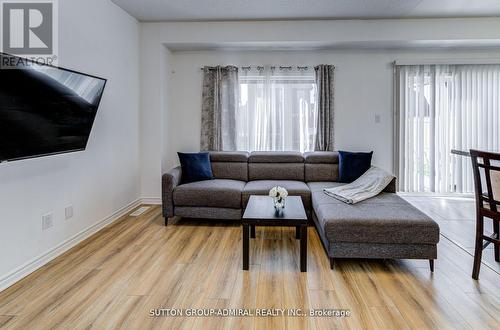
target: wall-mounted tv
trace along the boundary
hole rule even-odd
[[[41,64],[22,58],[0,52],[0,162],[85,150],[106,82],[105,79],[66,69]]]

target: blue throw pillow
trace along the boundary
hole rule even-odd
[[[209,180],[214,179],[212,172],[209,154],[208,152],[192,153],[182,153],[178,152],[178,156],[181,163],[182,173],[181,183],[189,183],[198,181]]]
[[[343,183],[350,183],[354,181],[366,172],[371,166],[371,162],[373,151],[368,153],[339,151],[339,181]]]

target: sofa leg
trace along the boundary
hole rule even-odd
[[[330,260],[330,269],[333,270],[334,268],[334,258],[329,258]]]
[[[165,226],[168,226],[168,217],[164,217],[164,220]]]
[[[434,272],[434,261],[433,259],[429,259],[429,264],[431,273],[432,272]]]

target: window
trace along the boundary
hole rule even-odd
[[[314,141],[316,134],[316,87],[314,70],[302,68],[296,69],[273,67],[259,67],[250,69],[245,68],[241,69],[239,77],[240,95],[239,107],[236,114],[236,138],[237,150],[258,151],[310,151],[314,149]]]
[[[398,154],[400,189],[408,192],[471,193],[474,189],[470,158],[458,156],[451,153],[452,149],[467,151],[472,148],[495,151],[500,150],[500,65],[410,65],[398,67],[398,88],[399,92],[398,115],[399,134],[396,141]]]

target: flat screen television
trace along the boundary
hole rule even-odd
[[[106,82],[105,79],[66,69],[37,63],[29,60],[0,52],[0,162],[10,161],[43,156],[85,150]]]

